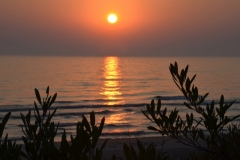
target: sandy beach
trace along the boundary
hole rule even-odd
[[[184,145],[180,143],[175,140],[171,139],[168,137],[164,137],[165,142],[163,146],[162,145],[163,140],[162,137],[145,137],[139,138],[135,137],[137,138],[125,138],[109,139],[103,151],[103,155],[102,159],[105,160],[111,160],[112,157],[115,153],[117,159],[121,160],[121,159],[125,160],[124,152],[123,149],[123,145],[124,143],[128,145],[132,144],[132,145],[135,149],[138,155],[137,139],[141,141],[145,148],[149,146],[153,142],[156,146],[157,153],[162,149],[167,152],[167,153],[170,157],[171,160],[178,160],[182,157],[185,157],[190,153],[197,150],[190,147]],[[99,147],[104,143],[106,139],[99,139],[97,146],[97,147],[101,148]],[[60,142],[57,142],[55,146],[60,147]],[[22,149],[24,148],[23,146]]]
[[[166,151],[170,157],[171,159],[176,160],[180,159],[181,157],[185,157],[190,153],[197,150],[190,147],[184,145],[178,142],[176,142],[176,140],[171,139],[167,137],[164,137],[164,141],[165,141],[164,145],[162,147],[162,137],[146,137],[142,138],[127,138],[113,139],[109,139],[104,149],[103,155],[103,159],[108,160],[115,154],[118,160],[119,159],[125,159],[123,151],[123,144],[125,143],[128,145],[132,144],[132,145],[138,152],[137,143],[137,139],[140,140],[145,147],[149,146],[152,143],[156,144],[156,146],[157,152],[163,148],[163,151]],[[104,139],[100,139],[98,143],[98,145],[100,145],[105,141]]]

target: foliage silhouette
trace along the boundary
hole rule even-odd
[[[47,87],[46,92],[47,95],[46,98],[41,99],[38,89],[35,89],[35,94],[38,101],[40,108],[34,101],[34,112],[35,122],[31,124],[31,112],[30,109],[25,117],[22,113],[21,116],[23,123],[22,130],[25,136],[22,137],[24,142],[27,155],[22,155],[27,159],[31,160],[52,159],[65,159],[63,160],[72,159],[76,160],[85,159],[101,159],[103,153],[103,149],[107,143],[107,139],[100,148],[96,148],[97,143],[102,131],[104,124],[105,118],[103,117],[101,121],[99,128],[95,121],[95,113],[93,112],[90,113],[90,123],[84,115],[82,117],[82,123],[78,122],[76,126],[76,135],[74,138],[71,134],[71,143],[67,142],[65,129],[62,135],[61,145],[59,149],[55,146],[55,142],[54,140],[58,130],[59,122],[56,126],[52,119],[56,112],[57,108],[56,107],[52,113],[49,110],[51,106],[55,101],[57,96],[56,92],[53,97],[49,95],[49,87]]]
[[[134,148],[130,143],[129,147],[128,145],[124,143],[123,147],[124,153],[126,160],[168,160],[170,156],[166,155],[166,152],[164,152],[161,150],[157,153],[154,143],[151,143],[146,149],[143,145],[139,140],[137,140],[137,144],[139,152],[139,154],[137,154],[136,150]]]
[[[65,129],[62,138],[60,149],[60,156],[59,158],[64,160],[71,159],[94,159],[99,160],[101,159],[103,154],[103,150],[107,142],[107,140],[105,140],[105,141],[100,148],[96,148],[97,143],[100,136],[101,135],[104,124],[105,118],[103,117],[102,119],[99,127],[96,125],[94,112],[90,112],[90,124],[87,119],[83,114],[83,118],[81,123],[78,122],[77,125],[76,131],[76,135],[74,138],[71,134],[71,143],[69,144],[66,138],[66,136]],[[95,150],[95,155],[94,153]]]
[[[35,122],[31,123],[31,113],[30,109],[26,116],[25,116],[21,113],[22,122],[23,122],[22,130],[24,134],[22,138],[24,142],[27,155],[25,158],[34,160],[43,159],[48,159],[52,158],[56,156],[58,151],[56,147],[54,145],[54,139],[57,133],[59,122],[56,126],[55,123],[51,121],[52,118],[55,114],[57,109],[56,107],[52,113],[50,113],[49,109],[54,102],[57,96],[56,92],[53,97],[49,95],[49,87],[47,87],[46,91],[47,97],[42,99],[37,89],[35,89],[35,94],[37,99],[40,106],[40,108],[34,101],[34,107],[35,105],[34,112]],[[39,113],[42,112],[42,114]]]
[[[0,124],[0,159],[12,159],[16,160],[20,159],[21,151],[21,145],[16,144],[16,141],[12,142],[12,141],[8,139],[8,134],[6,134],[5,138],[2,144],[2,135],[5,128],[5,126],[11,114],[11,112],[7,113],[3,118],[1,123]]]
[[[163,135],[167,135],[188,146],[193,147],[199,150],[207,152],[217,159],[220,158],[229,159],[233,158],[231,154],[229,154],[231,149],[227,146],[230,139],[237,135],[239,136],[239,130],[237,128],[233,128],[233,130],[228,129],[228,134],[224,133],[224,130],[227,129],[227,125],[235,120],[240,117],[240,115],[235,116],[230,118],[225,114],[235,101],[228,104],[224,103],[224,96],[222,95],[219,103],[219,107],[215,107],[215,102],[213,101],[205,107],[202,107],[202,104],[208,95],[207,92],[204,96],[200,96],[198,92],[198,88],[193,85],[192,84],[196,76],[195,74],[191,79],[187,76],[188,66],[179,73],[178,72],[178,66],[175,61],[175,65],[171,64],[169,68],[174,82],[186,98],[187,102],[184,102],[184,105],[195,113],[187,114],[185,119],[184,119],[178,115],[178,111],[175,107],[168,115],[167,108],[161,110],[161,99],[158,100],[157,108],[155,108],[154,100],[151,101],[151,105],[147,105],[147,110],[142,112],[149,120],[155,123],[159,127],[157,128],[149,125],[148,129],[159,132]],[[200,114],[200,118],[195,118],[194,115]],[[234,142],[233,138],[230,143]],[[237,130],[238,134],[234,134]]]

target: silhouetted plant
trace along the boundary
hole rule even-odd
[[[6,124],[11,114],[11,112],[7,113],[3,118],[1,123],[0,121],[0,145],[1,143],[2,135],[4,131],[5,127]]]
[[[46,92],[47,95],[46,98],[41,99],[38,89],[35,89],[35,94],[39,104],[40,104],[40,108],[34,101],[34,114],[35,120],[32,124],[31,119],[31,113],[30,109],[25,117],[22,113],[21,116],[23,123],[22,130],[25,136],[22,137],[24,142],[27,155],[22,156],[30,160],[52,159],[53,160],[57,159],[68,160],[80,160],[84,159],[89,160],[93,159],[100,160],[102,157],[103,149],[107,142],[107,139],[100,148],[96,148],[97,143],[102,131],[104,124],[105,118],[103,117],[101,121],[99,128],[95,121],[95,116],[94,112],[90,112],[90,123],[87,119],[83,114],[82,119],[82,123],[78,122],[76,126],[76,135],[74,138],[71,134],[71,142],[69,143],[66,138],[66,134],[65,129],[62,135],[61,145],[59,149],[55,147],[54,140],[55,136],[56,136],[59,124],[55,125],[54,121],[51,121],[56,112],[57,108],[56,107],[52,113],[48,110],[54,102],[57,96],[56,92],[53,97],[49,96],[49,87],[47,87]]]
[[[229,159],[233,158],[230,152],[231,148],[227,147],[227,143],[231,143],[235,140],[233,138],[231,142],[227,141],[236,136],[235,131],[238,131],[238,137],[239,135],[239,129],[234,128],[234,132],[229,129],[227,135],[224,131],[229,123],[240,117],[239,115],[233,117],[229,117],[225,115],[228,110],[232,105],[235,101],[228,104],[224,103],[224,96],[222,95],[219,103],[219,107],[215,107],[215,101],[213,101],[205,107],[201,106],[208,94],[207,92],[204,96],[200,96],[198,92],[198,88],[193,85],[192,84],[196,76],[195,74],[191,79],[187,77],[188,67],[187,65],[185,69],[181,69],[181,73],[178,73],[178,66],[175,61],[175,65],[171,64],[169,68],[174,82],[181,91],[186,98],[187,102],[183,102],[185,106],[195,112],[190,114],[186,114],[186,119],[184,119],[178,115],[178,111],[176,108],[169,113],[167,112],[167,108],[161,111],[161,100],[158,100],[157,108],[155,110],[155,104],[153,99],[151,105],[147,105],[147,111],[142,111],[145,116],[150,120],[156,124],[157,124],[158,128],[152,127],[154,126],[149,126],[148,129],[156,131],[163,135],[167,135],[175,139],[184,144],[209,153],[215,157],[220,158]],[[195,118],[193,114],[199,114],[201,118]]]
[[[240,126],[239,124],[237,125],[232,125],[228,126],[228,133],[224,134],[224,144],[223,142],[224,148],[227,148],[227,154],[231,156],[228,157],[231,157],[233,159],[239,159],[240,155]]]
[[[56,158],[58,151],[56,147],[54,145],[54,139],[57,133],[59,122],[56,126],[54,122],[51,121],[51,120],[55,113],[57,109],[56,107],[52,113],[50,113],[49,109],[54,102],[57,96],[56,92],[53,97],[49,95],[49,87],[47,87],[46,91],[47,97],[42,99],[37,89],[35,89],[35,94],[39,104],[41,104],[39,108],[35,101],[34,104],[34,113],[35,121],[31,122],[31,113],[30,109],[26,116],[25,117],[22,113],[21,116],[24,125],[22,126],[22,130],[25,136],[22,136],[25,146],[25,148],[27,155],[25,158],[33,160],[43,159],[47,159]],[[42,114],[39,113],[42,112]]]
[[[96,148],[97,143],[100,136],[101,135],[104,124],[105,118],[103,117],[102,119],[99,128],[96,124],[95,119],[95,113],[91,111],[90,116],[90,121],[89,123],[87,119],[83,114],[82,119],[82,123],[78,122],[77,124],[76,131],[76,135],[74,138],[71,134],[71,143],[69,144],[66,138],[66,135],[65,130],[62,136],[62,138],[60,150],[61,159],[77,159],[75,160],[87,159],[91,160],[92,159],[99,160],[102,158],[103,150],[107,142],[107,140],[104,142],[100,148]]]
[[[169,158],[169,156],[165,154],[167,153],[161,150],[157,153],[154,143],[151,143],[146,149],[139,140],[137,140],[137,144],[139,152],[137,155],[137,153],[133,146],[130,143],[130,146],[124,143],[123,147],[124,153],[126,160],[168,160]]]
[[[6,159],[7,160],[12,160],[12,159],[16,160],[20,159],[21,151],[21,145],[16,144],[16,141],[12,141],[8,139],[8,134],[6,134],[5,138],[2,143],[2,135],[4,131],[5,127],[6,124],[11,114],[11,112],[7,113],[3,118],[1,123],[0,124],[0,159],[2,160]]]

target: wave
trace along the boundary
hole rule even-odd
[[[104,136],[113,135],[111,136],[116,135],[123,135],[121,136],[133,135],[138,136],[136,135],[146,134],[146,132],[144,131],[130,131],[132,132],[128,131],[124,131],[120,132],[103,132],[102,135]]]
[[[186,99],[185,96],[156,96],[152,98],[157,99],[159,99],[167,101],[168,100],[185,100]]]
[[[101,138],[118,137],[137,137],[146,136],[155,135],[159,135],[159,133],[158,132],[144,131],[128,131],[112,132],[107,132],[103,131],[101,135]],[[70,135],[75,136],[76,132],[75,134],[75,130],[74,132],[68,131],[66,129],[66,133],[68,137]],[[60,137],[63,133],[63,131],[58,131],[57,136],[59,136]]]
[[[84,100],[74,101],[56,101],[56,103],[63,104],[69,103],[68,104],[74,103],[78,103],[91,102],[113,102],[117,101],[116,102],[120,100],[118,99],[110,99],[112,100],[106,99],[82,99]],[[154,96],[156,97],[151,97],[148,99],[160,99],[165,101],[172,100],[183,100],[187,99],[183,96]]]
[[[101,111],[97,111],[98,113],[103,114],[108,114],[113,112],[114,111],[110,110],[106,108],[122,108],[123,112],[124,111],[130,112],[134,110],[132,108],[144,107],[148,104],[150,104],[150,100],[149,103],[135,103],[117,104],[113,105],[101,104],[101,102],[109,101],[110,100],[102,99],[93,99],[91,100],[71,101],[56,101],[55,104],[49,109],[52,110],[56,108],[56,107],[61,110],[82,109],[91,109],[93,110],[102,109]],[[187,102],[184,96],[156,96],[152,98],[155,99],[161,99],[162,105],[163,106],[184,106],[183,102]],[[25,105],[0,105],[0,112],[27,112],[29,109],[32,110],[34,109],[34,105],[27,104]],[[78,111],[77,115],[89,113],[89,112],[82,111]],[[211,103],[211,101],[207,100],[201,105],[206,105]],[[229,103],[232,101],[230,100],[226,100],[225,103]],[[240,104],[240,101],[237,101],[233,104]],[[219,100],[215,101],[215,104],[218,105],[219,101],[217,101]],[[67,111],[70,112],[65,114],[70,114],[74,115],[74,113]],[[96,101],[100,102],[100,104],[95,104]],[[91,105],[91,102],[93,102],[93,105]],[[86,102],[88,103],[90,104],[86,104]],[[157,101],[154,102],[157,103]],[[63,113],[58,113],[61,114]]]

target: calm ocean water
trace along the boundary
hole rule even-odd
[[[58,140],[64,127],[69,135],[75,133],[75,126],[78,121],[81,121],[81,114],[88,116],[90,111],[95,111],[98,123],[104,115],[106,119],[102,137],[118,138],[123,137],[136,137],[153,136],[157,133],[149,132],[146,127],[152,124],[141,114],[141,109],[145,109],[147,103],[159,96],[162,96],[162,105],[170,110],[176,107],[180,110],[180,114],[184,115],[188,111],[183,105],[184,98],[173,82],[168,68],[170,63],[178,62],[180,68],[184,68],[188,63],[190,67],[189,70],[189,76],[197,75],[194,85],[198,86],[200,94],[211,92],[207,100],[218,100],[223,93],[226,101],[237,100],[228,115],[240,114],[240,57],[225,58],[209,57],[205,58],[153,57],[54,57],[0,56],[0,120],[7,112],[11,111],[12,115],[7,124],[5,131],[9,133],[9,137],[13,138],[20,139],[23,134],[20,127],[21,123],[20,113],[26,114],[29,109],[33,110],[33,102],[36,100],[34,92],[34,88],[39,89],[41,95],[45,96],[46,87],[50,85],[50,94],[58,93],[58,97],[52,108],[59,107],[53,121],[60,122]]]

